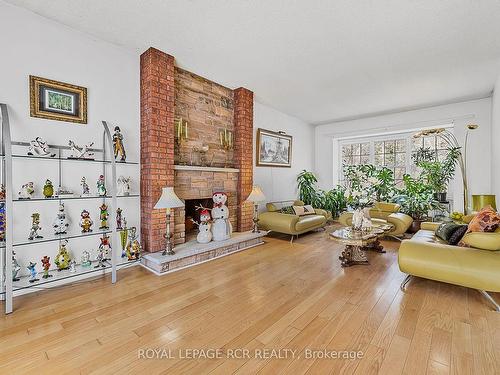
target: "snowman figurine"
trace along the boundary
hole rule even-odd
[[[62,234],[66,234],[67,230],[69,226],[69,222],[67,218],[66,217],[64,203],[60,203],[59,207],[59,211],[56,217],[53,222],[53,224],[54,234],[57,235]]]
[[[227,195],[222,192],[215,192],[212,198],[214,203],[212,210],[212,216],[213,220],[212,229],[213,241],[221,241],[229,239],[231,236],[232,230],[232,226],[229,220],[229,210],[226,205],[227,199]]]
[[[199,232],[197,236],[197,243],[208,243],[212,241],[213,236],[211,230],[211,217],[210,213],[208,209],[203,209],[200,213],[200,221],[199,223],[192,219],[193,223],[197,225],[199,229]]]

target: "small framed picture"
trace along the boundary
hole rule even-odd
[[[47,119],[85,124],[87,123],[87,88],[34,76],[30,76],[30,115],[34,117]]]
[[[292,136],[284,134],[283,132],[276,132],[258,128],[257,132],[256,165],[259,166],[282,167],[291,167],[292,147]]]

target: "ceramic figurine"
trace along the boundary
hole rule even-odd
[[[117,208],[116,215],[116,224],[117,230],[121,230],[123,229],[122,224],[122,210],[121,208]]]
[[[107,205],[103,203],[100,207],[100,221],[101,223],[99,229],[104,230],[109,228],[107,221],[109,216],[108,211],[108,207]]]
[[[208,209],[203,209],[200,213],[200,221],[199,223],[191,219],[199,228],[199,232],[197,236],[197,243],[208,243],[212,241],[211,222],[211,217],[210,213]]]
[[[129,241],[126,248],[126,255],[129,261],[130,260],[136,260],[140,258],[141,248],[141,246],[137,238],[138,238],[135,227],[133,227],[128,230],[128,236]]]
[[[59,250],[59,251],[55,258],[55,263],[59,271],[67,269],[71,260],[68,248],[67,249],[68,241],[69,240],[64,240],[60,243]]]
[[[96,261],[99,263],[93,268],[105,268],[106,266],[104,262],[104,255],[102,251],[98,251],[98,253],[96,259]]]
[[[232,230],[232,226],[229,220],[229,210],[226,204],[227,200],[227,194],[220,192],[214,193],[212,198],[214,203],[213,207],[211,211],[213,220],[212,229],[213,241],[221,241],[229,239],[231,236]]]
[[[69,222],[66,217],[64,203],[60,203],[59,207],[59,211],[56,217],[53,222],[53,226],[54,232],[55,235],[64,234],[66,233],[69,226]]]
[[[5,200],[6,198],[6,193],[5,186],[4,184],[0,184],[0,200]]]
[[[21,268],[16,258],[15,257],[15,252],[12,252],[12,281],[18,281],[20,280],[17,276]]]
[[[52,183],[49,179],[47,179],[44,186],[43,191],[43,196],[44,194],[45,198],[49,198],[53,197],[54,191],[54,189]]]
[[[121,230],[120,231],[120,241],[122,252],[121,251],[121,256],[122,258],[126,257],[126,248],[128,236],[128,229],[123,229]]]
[[[59,186],[56,192],[56,196],[62,197],[69,196],[73,196],[74,193],[71,190],[63,188],[64,187]]]
[[[97,183],[97,191],[99,196],[106,196],[107,192],[105,185],[104,176],[105,175],[100,175],[98,180]]]
[[[91,266],[90,254],[88,251],[84,250],[82,253],[81,260],[81,266],[83,267],[87,267]]]
[[[31,240],[43,238],[43,236],[39,235],[38,232],[42,229],[40,225],[40,214],[38,213],[33,213],[31,217],[32,219],[32,225],[28,239]]]
[[[42,278],[46,279],[47,278],[51,277],[53,276],[49,274],[50,265],[50,257],[46,256],[44,256],[41,260],[42,264],[43,272],[44,270]]]
[[[111,251],[110,238],[108,235],[104,234],[100,239],[101,242],[99,246],[99,252],[102,252],[103,256],[103,260],[110,260]]]
[[[19,199],[30,199],[33,197],[34,191],[34,184],[33,182],[29,182],[21,186],[21,191],[18,192]]]
[[[81,214],[80,225],[80,226],[82,229],[82,233],[87,233],[92,232],[92,228],[93,222],[88,211],[87,210],[83,210]]]
[[[77,265],[75,260],[72,260],[69,265],[69,272],[71,273],[75,273],[76,271],[76,265]]]
[[[86,178],[84,177],[82,177],[81,182],[82,190],[82,192],[81,197],[90,196],[90,189],[86,181]]]
[[[57,154],[53,153],[50,152],[50,148],[47,143],[40,137],[36,137],[35,139],[30,142],[30,145],[28,149],[27,155],[34,156],[51,157],[55,157],[56,155]]]
[[[121,160],[119,161],[125,162],[126,160],[126,154],[123,142],[123,136],[119,127],[117,125],[114,129],[113,140],[114,155],[115,159],[117,158],[120,153]]]
[[[121,196],[126,196],[130,195],[130,184],[131,178],[129,177],[120,176],[117,181],[118,189],[118,195]]]
[[[94,143],[92,142],[83,146],[79,146],[74,142],[71,140],[69,140],[69,144],[71,152],[71,154],[68,158],[75,159],[84,159],[93,160],[94,153],[89,150],[93,145]]]
[[[6,221],[5,203],[4,202],[0,202],[0,242],[1,242],[5,241],[5,237]]]
[[[39,280],[36,276],[37,276],[37,272],[35,268],[36,264],[37,263],[30,262],[27,268],[29,270],[30,274],[29,282],[31,283],[35,282]]]

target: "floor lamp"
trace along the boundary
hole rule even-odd
[[[165,235],[166,241],[166,249],[162,253],[162,255],[171,255],[175,254],[173,248],[174,246],[171,240],[170,224],[171,214],[171,209],[176,208],[184,207],[185,204],[177,197],[174,191],[173,187],[163,187],[161,196],[154,207],[154,209],[166,209],[166,218],[167,230]]]

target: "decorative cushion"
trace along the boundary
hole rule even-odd
[[[455,231],[461,227],[461,225],[450,222],[446,222],[439,225],[439,226],[435,233],[437,237],[447,242],[449,242],[450,237],[454,234]]]
[[[292,206],[294,211],[295,215],[302,216],[306,215],[305,214],[305,206],[294,206],[296,205]]]
[[[296,215],[296,214],[293,207],[291,206],[285,206],[287,207],[283,207],[278,211],[281,213],[287,214]]]
[[[467,233],[472,232],[493,232],[499,227],[500,223],[500,215],[490,206],[486,206],[478,212],[468,225],[468,229]]]
[[[316,213],[314,209],[311,205],[305,205],[303,206],[304,210],[304,214],[307,215],[311,215]]]
[[[458,245],[458,244],[461,240],[467,231],[468,229],[468,225],[460,225],[452,234],[449,238],[448,240],[448,244],[451,245]]]
[[[279,211],[278,207],[274,204],[272,203],[267,203],[266,206],[267,211],[270,212],[274,212]]]

